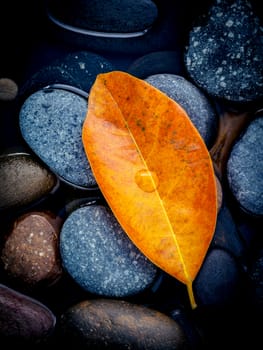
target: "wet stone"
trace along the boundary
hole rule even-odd
[[[44,66],[30,77],[23,85],[20,90],[20,95],[28,95],[48,85],[57,83],[69,85],[80,89],[88,93],[97,76],[100,73],[108,72],[113,70],[113,65],[106,59],[102,56],[92,52],[84,51],[77,51],[65,55],[52,61],[50,64]]]
[[[155,280],[158,270],[134,245],[122,229],[110,210],[106,207],[99,205],[90,205],[76,210],[71,213],[63,224],[60,236],[60,252],[63,266],[78,284],[86,290],[97,295],[119,297],[134,295],[143,291],[152,286]]]
[[[65,2],[60,0],[56,0],[51,3],[50,8],[51,15],[56,17],[56,19],[68,25],[83,29],[89,30],[97,32],[122,33],[142,31],[152,26],[158,15],[158,10],[154,1],[148,0],[110,0],[106,1],[100,0],[79,0],[75,1],[69,0]]]
[[[0,210],[12,210],[25,207],[39,201],[55,190],[58,182],[56,176],[31,156],[31,155],[24,153],[9,153],[11,154],[4,155],[0,157],[0,177],[1,181],[0,192]]]
[[[181,76],[172,74],[155,74],[145,79],[145,81],[149,83],[163,92],[183,107],[205,142],[207,146],[211,145],[216,133],[217,117],[214,109],[205,95],[193,84]]]
[[[214,0],[209,11],[199,18],[197,22],[191,30],[189,36],[189,41],[185,55],[185,62],[188,73],[197,84],[211,95],[231,101],[240,102],[247,102],[262,98],[263,94],[263,47],[262,43],[263,37],[259,19],[253,11],[249,1],[243,0]]]
[[[171,2],[159,2],[148,0],[108,0],[107,2],[99,0],[93,1],[91,0],[67,1],[67,8],[62,0],[49,2],[47,11],[52,37],[70,46],[77,47],[102,54],[106,52],[114,55],[113,58],[120,54],[131,55],[137,57],[150,52],[162,50],[173,50],[175,43],[180,43],[184,34],[184,29],[181,22],[182,11],[178,11],[178,6]]]
[[[106,299],[95,299],[93,300],[86,300],[74,305],[66,310],[61,316],[59,325],[60,329],[61,339],[68,345],[73,345],[81,348],[104,349],[132,349],[137,350],[144,349],[155,350],[190,349],[184,332],[178,323],[168,316],[160,312],[141,305],[132,304],[126,301]]]
[[[86,116],[87,110],[87,100],[77,94],[59,89],[53,90],[39,90],[28,97],[22,106],[19,115],[19,124],[22,136],[29,146],[42,161],[62,180],[77,187],[88,188],[96,185],[93,175],[82,144],[82,124]]]
[[[55,328],[56,322],[56,317],[50,309],[38,301],[26,295],[4,285],[0,283],[0,333],[1,345],[4,345],[7,340],[9,345],[15,344],[20,346],[25,344],[30,345],[40,345],[45,343],[51,336]]]
[[[233,147],[228,160],[227,167],[227,177],[230,189],[240,206],[249,214],[263,216],[263,120],[262,116],[251,121],[246,130]]]
[[[14,222],[10,230],[4,240],[0,256],[3,269],[13,282],[26,289],[36,288],[41,286],[41,288],[49,286],[55,283],[62,276],[62,267],[60,262],[58,244],[58,238],[60,227],[60,221],[52,213],[46,212],[30,212],[17,218]]]

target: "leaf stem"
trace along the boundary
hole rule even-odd
[[[197,306],[194,295],[192,285],[192,281],[189,281],[186,286],[187,286],[187,289],[190,302],[192,309],[195,309]]]

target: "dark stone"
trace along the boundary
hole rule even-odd
[[[136,59],[128,68],[127,71],[130,74],[142,79],[146,79],[148,76],[156,74],[167,73],[173,74],[182,75],[184,71],[184,66],[182,57],[181,52],[177,51],[160,51],[156,52],[152,52]]]
[[[90,205],[77,209],[70,214],[63,225],[60,236],[60,252],[63,266],[78,284],[82,286],[85,290],[98,295],[118,297],[133,295],[141,292],[150,287],[155,280],[158,270],[134,245],[122,229],[110,210],[103,206],[99,205]]]
[[[80,29],[84,29],[97,32],[122,33],[137,32],[142,31],[152,26],[152,25],[157,18],[158,12],[157,6],[152,0],[109,0],[105,1],[101,0],[79,0],[75,1],[69,0],[64,1],[60,0],[49,2],[49,14],[57,20],[63,23]]]
[[[24,153],[12,153],[5,155],[0,156],[0,177],[1,181],[0,192],[0,211],[13,210],[21,209],[31,205],[45,198],[56,190],[58,183],[56,176],[36,160],[35,158],[28,154]]]
[[[202,306],[209,306],[214,308],[230,306],[232,304],[238,303],[244,289],[242,286],[242,270],[236,259],[226,251],[222,249],[211,249],[208,253],[199,272],[193,284],[194,293],[196,297],[197,305]]]
[[[250,122],[250,123],[239,139],[232,148],[227,165],[227,178],[230,189],[241,208],[243,208],[248,214],[263,216],[263,171],[262,173],[263,165],[263,117],[259,117]]]
[[[133,304],[126,301],[106,299],[97,299],[93,300],[86,300],[74,305],[65,311],[60,318],[60,332],[62,336],[62,341],[82,349],[92,348],[93,349],[112,349],[116,350],[124,349],[143,350],[141,349],[158,350],[190,349],[183,331],[180,325],[170,317],[156,310],[140,305]]]
[[[263,311],[263,249],[262,247],[253,255],[253,260],[250,267],[249,272],[251,283],[250,288],[251,286],[251,296],[255,307],[260,310],[261,314]]]
[[[87,113],[87,100],[84,98],[72,92],[58,89],[52,90],[39,90],[28,97],[22,106],[19,115],[19,123],[22,135],[24,139],[29,146],[35,153],[52,171],[58,175],[60,179],[74,186],[86,189],[96,185],[91,169],[82,144],[82,125]]]
[[[130,55],[143,55],[154,51],[167,50],[173,50],[176,44],[182,45],[185,34],[186,20],[182,21],[182,16],[184,13],[184,9],[176,3],[172,1],[147,1],[143,0],[130,1],[126,0],[124,1],[116,0],[106,2],[96,1],[102,5],[98,12],[100,17],[102,13],[107,12],[101,23],[94,24],[94,19],[99,17],[94,15],[92,30],[80,27],[83,22],[83,15],[86,16],[85,12],[72,1],[72,7],[75,7],[74,26],[62,20],[69,20],[69,18],[62,19],[62,9],[57,9],[60,14],[60,18],[58,18],[59,13],[55,13],[52,4],[48,10],[49,27],[52,39],[71,47],[85,49],[103,54],[114,53],[115,56],[119,54]],[[118,10],[116,5],[118,1],[123,16],[114,19],[113,23],[106,23],[111,15],[117,16]],[[94,5],[92,0],[91,11],[98,11]],[[127,12],[135,13],[127,20]],[[146,3],[147,8],[144,13],[140,13]],[[95,31],[94,28],[103,28],[104,31]],[[116,4],[108,11],[107,9],[109,5]],[[63,15],[67,11],[63,3]],[[138,30],[127,33],[127,29],[132,30]],[[119,31],[120,32],[112,32],[112,28]],[[158,7],[158,19],[157,16],[157,10],[156,3]],[[139,19],[142,15],[143,19]],[[90,27],[90,19],[88,23]]]
[[[19,93],[22,97],[27,96],[36,91],[48,85],[57,83],[70,85],[78,88],[88,93],[98,74],[111,71],[114,69],[112,64],[102,56],[95,53],[84,51],[76,51],[65,54],[61,57],[53,60],[49,64],[42,67],[28,78],[21,88]]]
[[[214,108],[202,91],[193,84],[181,76],[170,74],[155,74],[145,79],[145,81],[149,83],[163,92],[183,107],[200,134],[207,145],[211,145],[214,138],[217,124],[217,117]]]
[[[25,289],[38,288],[44,288],[53,284],[62,276],[62,269],[59,256],[58,241],[59,232],[61,224],[59,219],[53,214],[48,212],[35,212],[33,211],[18,217],[14,222],[11,229],[5,237],[0,256],[4,270],[13,282]]]
[[[7,341],[10,347],[14,342],[18,346],[25,345],[42,345],[51,337],[56,325],[56,317],[49,308],[35,299],[28,296],[6,286],[0,283],[0,334],[1,348]]]
[[[263,47],[262,43],[263,37],[259,19],[252,10],[250,3],[245,0],[214,0],[208,12],[204,14],[197,20],[189,35],[189,42],[186,49],[185,58],[186,68],[190,76],[196,83],[199,86],[211,95],[231,101],[236,102],[249,102],[263,97]]]
[[[224,250],[229,252],[239,260],[241,260],[245,256],[246,250],[243,240],[240,236],[235,222],[233,217],[229,209],[225,203],[224,203],[219,211],[217,219],[216,228],[211,245],[214,248],[220,248]]]

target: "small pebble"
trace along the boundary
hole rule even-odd
[[[4,271],[16,283],[24,288],[35,288],[39,286],[43,287],[52,285],[62,276],[62,268],[60,262],[58,246],[58,238],[60,227],[60,222],[52,213],[46,212],[30,212],[17,218],[4,240],[3,247],[0,256]]]
[[[58,183],[56,176],[30,155],[25,153],[12,153],[0,156],[0,177],[1,181],[0,192],[0,210],[16,210],[32,204],[40,200],[56,190]]]
[[[0,101],[11,101],[15,99],[17,95],[18,91],[18,87],[16,83],[11,79],[7,78],[0,78]]]
[[[158,269],[135,247],[121,227],[110,210],[103,206],[99,205],[90,205],[78,209],[72,212],[63,224],[60,236],[60,250],[63,266],[78,284],[88,291],[97,295],[119,297],[133,295],[141,292],[152,285],[157,275]]]

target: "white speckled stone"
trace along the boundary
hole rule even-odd
[[[238,202],[246,211],[255,215],[263,215],[263,117],[261,116],[252,121],[246,130],[233,147],[232,151],[231,151],[227,165],[227,176],[230,189]]]
[[[156,277],[158,269],[137,249],[122,229],[110,210],[103,206],[95,205],[80,208],[72,212],[65,221],[60,234],[60,250],[63,266],[78,284],[86,290],[97,295],[117,297],[127,296],[136,294],[151,286]]]
[[[199,86],[212,95],[231,101],[238,102],[250,102],[263,97],[263,41],[262,28],[259,19],[253,11],[251,4],[246,0],[214,0],[211,4],[209,11],[199,18],[190,32],[188,47],[186,48],[185,59],[186,67],[190,76]]]
[[[22,106],[19,115],[19,123],[21,132],[23,137],[27,143],[39,158],[56,174],[63,180],[73,185],[85,188],[93,186],[96,184],[88,161],[85,154],[82,142],[82,124],[86,116],[87,110],[87,100],[71,92],[57,89],[49,91],[40,90],[29,96]]]

